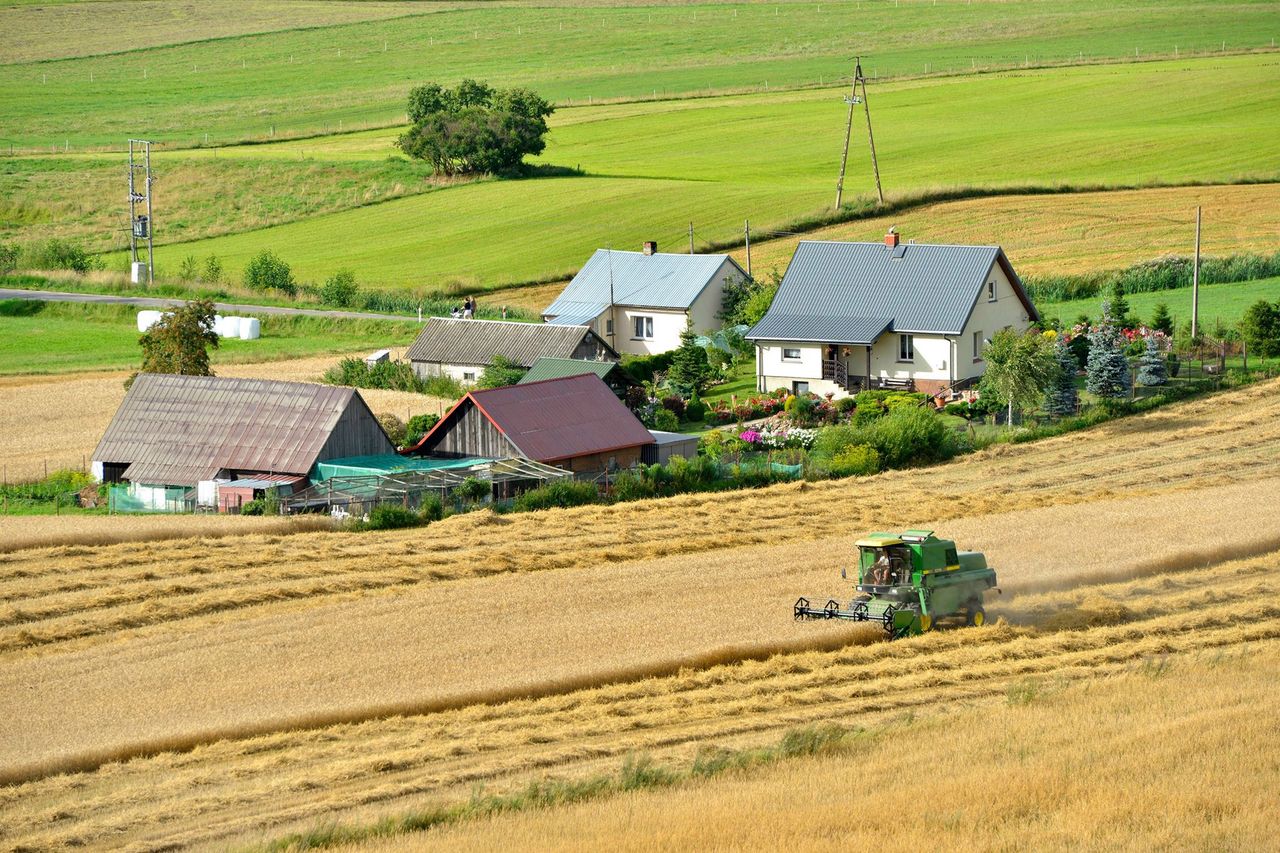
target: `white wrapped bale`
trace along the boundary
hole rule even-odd
[[[257,340],[260,336],[260,320],[255,317],[248,317],[246,318],[240,318],[239,327],[239,336],[241,340]]]
[[[226,317],[219,315],[215,315],[214,332],[221,338],[239,338],[240,317]]]
[[[145,333],[153,325],[161,320],[164,312],[153,310],[143,310],[138,312],[137,317],[137,330],[141,333]]]

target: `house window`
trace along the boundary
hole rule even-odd
[[[909,334],[900,334],[898,362],[914,362],[914,357],[913,336]]]
[[[463,381],[467,382],[471,382],[475,381],[476,377],[475,372],[463,372]]]
[[[612,336],[614,333],[614,323],[613,319],[606,319],[606,335]]]
[[[784,348],[782,352],[782,359],[788,361],[801,361],[801,350],[798,348]]]
[[[634,316],[634,339],[654,339],[654,325],[652,316]]]
[[[809,383],[806,381],[793,381],[793,394],[798,396],[809,393]]]
[[[973,349],[975,362],[982,361],[982,352],[984,348],[984,343],[983,334],[980,330],[973,333]]]
[[[997,300],[996,289],[996,282],[992,280],[987,283],[987,293],[989,302],[993,302]]]

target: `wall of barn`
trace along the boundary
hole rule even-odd
[[[572,471],[576,473],[596,473],[612,468],[623,469],[633,467],[641,462],[641,446],[636,446],[595,454],[590,454],[545,463],[556,467]]]
[[[434,435],[430,443],[422,447],[422,452],[446,458],[482,457],[495,459],[521,455],[508,439],[468,399],[460,412],[456,413],[441,433]]]
[[[362,400],[358,398],[358,391],[349,402],[317,457],[317,461],[348,457],[387,454],[397,451]]]

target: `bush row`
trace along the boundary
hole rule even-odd
[[[414,392],[453,399],[460,397],[466,392],[458,381],[447,375],[421,377],[416,374],[410,364],[402,362],[381,362],[371,366],[359,358],[346,358],[327,371],[322,378],[328,384],[365,388]]]
[[[1144,293],[1187,287],[1192,284],[1193,259],[1181,256],[1171,256],[1137,264],[1124,269],[1105,272],[1028,278],[1024,282],[1031,300],[1039,302],[1056,302],[1098,297],[1118,286],[1123,293]],[[1280,251],[1272,255],[1239,254],[1221,258],[1202,258],[1200,276],[1201,284],[1230,283],[1280,276]]]

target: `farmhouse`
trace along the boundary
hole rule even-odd
[[[728,254],[694,255],[659,253],[654,242],[647,242],[643,252],[597,250],[562,293],[543,313],[543,319],[552,324],[588,325],[620,353],[644,355],[669,351],[680,346],[680,335],[688,326],[701,331],[720,327],[724,284],[745,279],[747,275]]]
[[[416,374],[422,377],[446,375],[465,383],[475,382],[496,356],[503,356],[520,367],[529,368],[541,357],[606,361],[618,361],[618,353],[587,326],[546,324],[434,317],[426,320],[420,333],[407,354]]]
[[[229,510],[273,487],[284,493],[305,482],[318,462],[336,458],[395,453],[394,447],[362,398],[354,389],[296,382],[139,373],[92,456],[92,472],[97,479],[111,483],[126,481],[136,509],[179,511],[197,505]]]
[[[982,348],[995,332],[1009,327],[1022,331],[1039,316],[1000,246],[903,244],[892,230],[882,243],[801,241],[767,313],[746,336],[756,347],[757,390],[764,391],[784,386],[794,392],[834,393],[841,396],[868,388],[905,388],[940,394],[970,386],[984,371]]]
[[[592,373],[602,379],[619,398],[625,397],[627,389],[640,384],[617,362],[604,362],[544,357],[538,359],[520,380],[517,384],[528,384],[534,382]]]
[[[494,389],[468,392],[409,452],[445,457],[526,458],[576,472],[591,472],[630,467],[640,461],[643,447],[654,444],[654,438],[597,375],[586,374]]]

